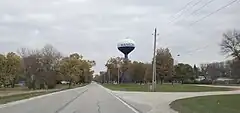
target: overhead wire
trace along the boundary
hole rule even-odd
[[[210,0],[208,1],[204,4],[195,10],[190,13],[187,17],[186,17],[182,19],[186,19],[195,14],[199,11],[203,9],[210,4],[216,0]]]
[[[220,11],[235,3],[236,2],[240,1],[238,0],[234,0],[230,2],[214,11],[199,19],[195,21],[187,26],[188,27],[192,26],[201,21]],[[201,10],[208,5],[214,1],[216,0],[211,0],[207,2],[202,6],[192,12],[189,16],[192,15]],[[187,52],[187,54],[191,54],[195,52],[206,48],[210,46],[210,44],[206,44],[205,46],[195,49],[189,52]],[[184,9],[180,9],[183,10],[190,4],[191,4],[191,2],[195,1],[193,0],[191,1],[184,6]],[[195,6],[203,0],[199,0],[198,2],[194,4]],[[166,34],[165,36],[170,34],[173,32]],[[179,12],[181,12],[180,10]]]
[[[216,10],[201,18],[190,24],[190,26],[191,26],[205,19],[218,12],[226,8],[236,2],[240,0],[234,0],[221,7]]]
[[[204,0],[198,0],[197,2],[190,6],[189,5],[189,9],[184,8],[186,9],[184,10],[183,11],[183,12],[178,15],[176,19],[175,17],[174,20],[169,23],[174,23],[178,18],[182,17],[185,13],[186,12],[189,10],[190,10],[194,7],[196,6]]]
[[[189,16],[194,14],[207,6],[214,1],[216,0],[211,0],[207,2],[203,5],[197,9],[192,12]]]
[[[206,48],[210,46],[210,44],[206,44],[206,45],[192,50],[187,52],[187,56],[188,55],[192,54],[198,51],[202,51],[201,50]]]
[[[178,12],[170,16],[170,18],[174,17],[176,15],[187,8],[189,4],[190,5],[194,0],[190,0],[187,4],[182,7]]]
[[[192,8],[201,2],[203,0],[197,0],[197,2],[195,2],[196,3],[192,5],[190,4],[194,3],[194,1],[196,0],[191,0],[185,4],[178,12],[170,16],[170,17],[174,17],[172,18],[175,19],[175,20],[179,18],[180,18],[180,16],[176,17],[174,16],[179,14],[182,15],[185,13],[186,13],[188,7]],[[174,20],[173,20],[168,23],[169,24],[173,24],[171,25],[175,24],[177,22],[174,23]],[[167,35],[170,34],[172,33],[167,33]],[[210,0],[212,1],[214,0]],[[189,8],[188,10],[190,10]],[[183,12],[184,11],[186,12]]]
[[[192,23],[187,26],[188,27],[189,27],[197,23],[210,16],[224,9],[228,6],[229,6],[238,1],[240,0],[234,0],[229,3],[225,5],[214,11],[203,17]],[[199,11],[205,7],[212,2],[216,0],[211,0],[208,2],[202,7],[196,10]],[[171,32],[172,33],[167,33],[167,35],[173,33]],[[187,5],[189,4],[188,2]],[[191,0],[193,1],[195,0]]]

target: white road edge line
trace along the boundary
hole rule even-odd
[[[132,111],[136,113],[141,113],[138,111],[130,105],[120,98],[114,94],[113,94],[111,90],[106,88],[101,85],[98,84],[100,87],[104,89],[110,94],[114,97],[121,102],[126,106],[132,110]]]
[[[86,87],[88,85],[80,87],[77,88],[69,89],[61,91],[59,91],[51,93],[38,96],[32,97],[25,99],[15,101],[4,104],[2,104],[0,105],[0,109],[3,108],[8,107],[19,104],[24,103],[28,101],[29,101],[42,98],[45,97],[58,94],[61,93],[67,92],[68,91],[77,90],[77,89]]]

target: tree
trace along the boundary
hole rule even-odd
[[[11,87],[14,87],[15,85],[16,79],[17,81],[19,74],[20,76],[21,66],[21,60],[20,56],[19,56],[16,54],[12,52],[9,52],[6,56],[1,54],[0,57],[0,84],[4,86],[4,87],[8,87],[6,86],[11,85]]]
[[[66,77],[64,78],[67,78],[70,83],[69,82],[69,87],[71,86],[72,82],[76,82],[77,76],[81,76],[78,74],[81,74],[82,70],[79,69],[80,64],[81,66],[79,59],[78,59],[74,57],[68,57],[64,58],[62,61],[61,59],[60,68],[60,73]]]
[[[207,70],[207,64],[200,64],[200,75],[205,77],[206,80]]]
[[[90,82],[93,78],[93,72],[92,67],[96,65],[96,62],[93,60],[89,60],[83,59],[83,56],[76,53],[71,54],[67,57],[62,57],[61,53],[51,45],[47,44],[42,49],[36,49],[22,48],[17,51],[20,56],[19,56],[13,52],[10,52],[6,55],[0,54],[0,85],[5,87],[9,85],[13,87],[18,80],[25,80],[27,85],[29,89],[33,89],[54,88],[57,82],[64,80],[68,80],[75,83],[83,83]]]
[[[174,66],[175,72],[176,73],[175,78],[179,80],[181,80],[181,81],[183,84],[185,80],[194,80],[195,79],[193,69],[191,66],[192,65],[180,63],[179,64]]]
[[[240,79],[240,60],[233,60],[230,65],[231,68],[230,73],[231,77],[235,79]]]
[[[127,62],[123,60],[125,59],[118,57],[111,57],[107,62],[105,66],[107,67],[107,71],[104,77],[102,77],[103,79],[108,81],[109,82],[115,81],[115,83],[118,79],[118,73],[120,77],[120,82],[123,81],[121,82],[125,81],[137,83],[143,83],[144,81],[148,81],[150,76],[153,76],[148,73],[152,73],[152,70],[149,68],[153,68],[151,66],[151,64],[139,62],[137,61],[129,61]],[[123,77],[122,75],[126,72],[127,72],[127,75]],[[100,74],[100,76],[102,75],[104,74]],[[148,69],[149,71],[146,70]],[[119,74],[118,72],[119,70]]]
[[[61,57],[62,57],[60,52],[59,52],[52,46],[48,44],[41,49],[34,49],[22,48],[18,50],[18,52],[21,56],[23,61],[22,60],[22,64],[29,88],[31,88],[35,89],[35,85],[38,88],[42,89],[46,87],[45,86],[46,84],[47,88],[53,88],[56,86],[57,74],[57,70]]]
[[[144,64],[145,68],[144,79],[145,82],[151,82],[152,80],[152,74],[153,76],[152,69],[153,71],[152,67],[152,64],[148,63],[146,63]]]
[[[173,67],[174,61],[170,52],[168,48],[164,49],[166,48],[159,48],[158,50],[157,48],[156,61],[156,71],[157,81],[159,81],[160,79],[161,84],[162,84],[165,77],[171,78],[173,73]]]
[[[41,66],[40,59],[39,55],[35,54],[31,54],[31,55],[23,57],[22,59],[23,61],[22,60],[23,65],[22,63],[22,67],[24,70],[24,74],[26,78],[26,82],[29,89],[35,89],[38,82],[39,81],[40,81],[44,78],[40,77],[38,76],[40,76],[39,73],[41,70]]]
[[[145,64],[141,62],[133,61],[133,62],[129,64],[129,74],[131,77],[133,82],[142,83],[144,82],[144,77],[146,68]]]
[[[6,77],[9,79],[7,79],[10,83],[12,88],[14,88],[16,80],[20,74],[21,68],[21,60],[20,56],[19,56],[12,52],[9,52],[6,57],[7,58],[6,61],[7,59],[6,64]]]
[[[233,57],[233,60],[232,61],[228,61],[229,67],[228,72],[226,73],[228,73],[230,77],[235,78],[235,79],[240,78],[240,74],[239,70],[240,66],[240,31],[236,30],[231,30],[233,31],[229,31],[223,34],[223,37],[221,45],[220,43],[221,48],[221,52],[224,54],[226,54]]]
[[[81,76],[85,79],[81,79],[84,80],[81,82],[90,82],[92,80],[94,72],[91,68],[96,65],[96,62],[93,60],[81,60],[82,64],[80,67],[82,71],[82,75]]]
[[[6,87],[6,83],[5,85],[6,79],[6,64],[7,60],[5,56],[1,54],[0,55],[0,85],[4,85],[2,86]]]
[[[200,72],[199,73],[199,69],[195,64],[193,67],[193,70],[195,78],[197,78],[198,77]]]
[[[216,63],[209,63],[211,64],[207,64],[207,68],[206,69],[207,73],[207,77],[208,75],[210,79],[211,78],[212,81],[216,80],[219,76],[220,78],[220,71],[218,69],[218,64]]]
[[[240,60],[240,32],[235,30],[231,31],[227,31],[229,32],[223,34],[223,37],[221,45],[220,43],[222,53],[225,54],[227,54],[239,60]]]
[[[203,64],[199,65],[201,66],[201,72],[203,76],[204,74],[205,78],[205,79],[210,80],[213,82],[219,77],[230,77],[229,70],[230,72],[230,67],[226,64],[228,63],[220,62],[212,62],[214,63]]]
[[[76,53],[74,53],[67,57],[63,58],[60,62],[59,69],[59,73],[63,75],[70,83],[69,82],[69,87],[71,87],[72,83],[83,82],[90,82],[93,72],[91,69],[94,65],[95,67],[95,61],[88,60],[84,60],[82,56],[81,58],[80,55]]]
[[[107,62],[105,65],[107,68],[107,75],[105,79],[109,82],[112,81],[117,81],[118,79],[118,73],[120,77],[120,75],[125,71],[127,65],[124,65],[124,59],[120,57],[111,57]],[[119,70],[119,73],[118,72]]]
[[[62,57],[61,53],[51,45],[48,44],[46,45],[40,50],[40,54],[41,58],[40,61],[42,70],[41,74],[42,72],[41,76],[43,76],[43,81],[42,86],[41,84],[42,88],[44,85],[43,83],[45,83],[46,84],[48,88],[54,88],[56,85],[57,75],[58,77],[57,72],[57,68],[59,64],[60,60]]]

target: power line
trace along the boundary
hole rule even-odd
[[[197,5],[204,0],[198,0],[198,1],[191,6],[190,6],[188,10],[183,10],[183,12],[179,14],[177,18],[173,18],[175,19],[170,23],[172,23],[183,15],[184,15],[184,13]]]
[[[211,0],[207,2],[202,6],[192,12],[189,16],[194,14],[202,9],[214,1],[216,0]]]
[[[181,55],[186,55],[184,56],[189,55],[190,55],[194,53],[202,50],[210,46],[210,44],[207,44],[201,47],[195,48],[181,53],[178,53],[178,55],[183,56]],[[169,48],[171,48],[170,46]]]
[[[240,0],[234,0],[225,5],[212,12],[205,16],[190,24],[188,27],[193,25],[201,21],[214,14],[224,9],[238,1]],[[210,46],[210,44],[206,44],[205,46],[192,50],[191,50],[187,52],[185,52],[185,55],[190,55],[194,53],[204,49]],[[216,0],[211,0],[209,1],[199,8],[193,11],[189,16],[193,14],[194,14],[199,11],[205,7],[209,4],[213,2],[214,1]]]
[[[232,1],[227,4],[219,8],[220,8],[197,20],[197,21],[193,22],[193,23],[189,24],[189,26],[186,27],[189,27],[203,20],[206,18],[226,8],[227,7],[240,0],[234,0]],[[166,34],[161,36],[166,36],[172,33],[172,32],[170,32]],[[211,0],[211,1],[214,1],[214,0]],[[210,2],[210,1],[209,1]],[[209,3],[208,3],[209,4]],[[205,6],[204,6],[205,7]]]
[[[194,0],[192,0],[190,1],[183,7],[176,13],[170,16],[170,18],[174,17],[176,15],[187,8],[189,4],[190,5]]]
[[[210,46],[210,44],[206,44],[205,46],[197,48],[193,50],[187,52],[186,55],[189,55],[201,50],[202,50]]]
[[[209,1],[208,1],[200,7],[199,8],[195,10],[191,13],[185,18],[182,19],[187,19],[189,17],[202,9],[214,1],[216,0],[211,0]],[[175,23],[176,23],[176,22],[175,21]]]
[[[176,16],[179,14],[184,13],[182,12],[186,10],[186,7],[187,9],[189,5],[193,3],[192,2],[196,1],[194,0],[192,0],[190,1],[176,13],[172,15],[168,18],[170,18],[170,20],[168,24],[173,23],[173,21],[177,19]]]
[[[212,15],[222,10],[236,2],[240,0],[234,0],[232,1],[227,4],[212,12],[205,16],[190,24],[190,26],[191,26],[199,22]]]

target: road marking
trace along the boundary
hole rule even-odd
[[[68,105],[78,98],[80,96],[86,92],[87,91],[89,90],[87,89],[77,95],[76,97],[72,99],[63,106],[54,112],[57,113],[58,113],[68,106]]]
[[[106,88],[101,85],[97,84],[98,85],[102,88],[104,89],[110,94],[114,97],[121,102],[126,106],[132,110],[132,111],[136,113],[141,113],[133,107],[127,103],[122,99],[114,94],[113,94],[111,90]]]
[[[3,108],[8,107],[19,104],[24,103],[28,101],[34,100],[49,96],[55,95],[61,93],[63,93],[69,91],[77,90],[77,89],[86,87],[88,85],[85,86],[72,89],[62,90],[64,91],[59,91],[47,94],[34,97],[28,98],[29,99],[24,99],[15,101],[4,104],[2,104],[0,105],[0,109]]]

